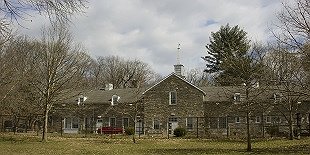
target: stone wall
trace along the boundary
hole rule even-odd
[[[170,117],[174,117],[178,119],[178,126],[186,128],[186,117],[203,117],[204,115],[203,98],[204,94],[199,90],[193,86],[184,81],[178,77],[173,74],[160,83],[156,85],[145,93],[143,97],[144,106],[145,124],[146,129],[153,133],[153,122],[154,118],[160,120],[160,131],[167,133],[167,125]],[[175,105],[169,105],[169,92],[175,91],[177,95],[177,100]]]

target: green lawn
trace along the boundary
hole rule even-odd
[[[60,154],[58,155],[67,154],[128,154],[132,155],[147,154],[172,154],[176,155],[183,154],[195,155],[196,154],[310,154],[310,138],[304,138],[300,140],[268,140],[253,142],[253,152],[250,153],[246,152],[246,143],[241,141],[232,141],[224,140],[220,141],[216,140],[200,139],[175,139],[177,138],[169,139],[152,139],[148,138],[138,139],[136,145],[132,142],[131,137],[120,136],[112,138],[108,136],[88,135],[86,138],[73,136],[64,135],[64,137],[50,135],[47,143],[40,142],[40,137],[29,134],[19,134],[15,135],[6,133],[0,133],[0,155],[4,154],[8,155],[13,154],[30,154]]]

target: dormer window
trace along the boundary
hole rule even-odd
[[[78,101],[78,105],[82,104],[87,98],[88,97],[83,96],[79,96],[78,100],[76,101]]]
[[[240,102],[241,100],[241,94],[239,93],[235,93],[234,96],[234,101],[236,102]]]
[[[169,105],[176,105],[177,101],[177,95],[176,91],[172,91],[170,92],[169,93]]]
[[[275,93],[273,97],[274,97],[274,101],[276,102],[280,102],[282,97],[282,94],[280,93]]]
[[[111,104],[112,106],[117,105],[120,98],[118,95],[113,95],[111,100]]]

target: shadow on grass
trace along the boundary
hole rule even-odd
[[[244,149],[228,149],[208,148],[190,148],[184,149],[180,148],[172,149],[152,149],[151,148],[150,153],[155,154],[163,154],[161,155],[168,154],[309,154],[310,152],[310,146],[308,145],[297,145],[295,146],[279,148],[253,148],[253,152],[248,152]]]
[[[189,148],[187,149],[154,149],[150,150],[150,153],[155,154],[160,154],[164,155],[169,154],[173,154],[177,155],[182,154],[218,154],[231,153],[235,152],[236,153],[240,151],[236,150],[220,149],[204,148]]]
[[[13,143],[17,143],[30,142],[41,142],[41,138],[37,137],[28,137],[16,136],[12,135],[10,136],[0,136],[0,142],[4,142],[9,141]]]
[[[302,145],[296,145],[287,147],[269,148],[261,148],[253,149],[253,152],[257,154],[310,154],[310,145],[306,144]]]

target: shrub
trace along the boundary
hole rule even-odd
[[[125,129],[125,134],[129,135],[133,135],[135,132],[134,128],[130,127],[126,128]]]
[[[186,129],[185,128],[181,128],[179,127],[175,129],[174,130],[173,134],[177,137],[182,137],[186,135]]]

